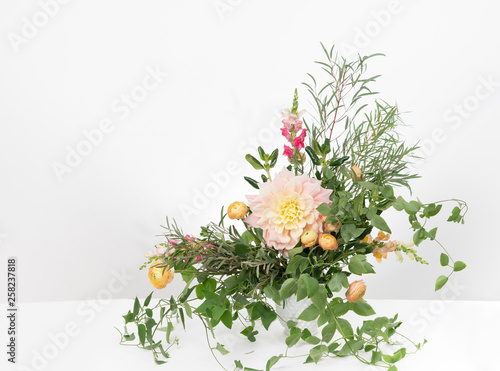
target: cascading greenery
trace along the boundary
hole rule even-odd
[[[241,235],[234,226],[226,227],[224,209],[219,223],[212,223],[202,228],[199,238],[194,239],[184,234],[177,224],[167,221],[164,246],[176,250],[165,256],[161,267],[175,271],[185,281],[185,288],[177,298],[160,299],[153,306],[151,293],[143,302],[136,298],[133,309],[126,314],[122,343],[151,350],[157,363],[164,363],[169,356],[168,350],[177,341],[172,332],[176,323],[186,324],[186,318],[198,317],[204,326],[208,343],[215,358],[224,369],[215,352],[228,353],[223,344],[210,345],[210,336],[215,337],[213,328],[221,324],[230,329],[236,321],[245,324],[241,334],[251,342],[257,341],[259,320],[266,330],[279,317],[273,307],[294,296],[299,300],[311,299],[311,303],[296,319],[310,322],[310,328],[300,328],[297,321],[288,321],[289,334],[285,339],[283,353],[270,358],[264,367],[267,371],[282,358],[288,357],[288,350],[300,341],[312,345],[304,361],[317,363],[323,357],[353,356],[363,363],[397,370],[395,363],[405,357],[407,350],[402,346],[395,352],[386,353],[383,344],[395,344],[393,338],[401,324],[397,316],[368,319],[355,329],[343,316],[350,311],[360,316],[372,316],[376,313],[364,299],[349,303],[342,292],[349,287],[350,278],[376,273],[366,256],[384,245],[381,241],[370,241],[365,238],[375,229],[388,233],[392,232],[382,213],[392,208],[407,214],[415,246],[426,240],[435,241],[443,250],[439,264],[449,268],[449,274],[437,277],[435,289],[439,290],[445,285],[450,275],[465,268],[464,262],[454,260],[436,238],[437,228],[428,227],[429,220],[439,214],[446,201],[457,202],[447,221],[463,224],[467,206],[462,200],[448,200],[430,203],[406,199],[395,195],[394,187],[409,187],[409,181],[419,176],[408,171],[416,146],[408,147],[396,132],[401,120],[397,106],[373,98],[377,94],[369,88],[378,76],[365,77],[368,59],[377,56],[360,57],[355,61],[347,61],[323,47],[327,60],[317,62],[327,79],[324,84],[310,74],[310,82],[304,84],[311,96],[316,109],[315,123],[305,123],[310,135],[304,154],[294,149],[290,162],[289,170],[317,178],[323,187],[332,190],[331,204],[321,204],[317,209],[335,228],[331,233],[339,243],[336,250],[324,250],[317,244],[307,248],[300,242],[285,255],[266,245],[262,230],[244,223],[246,230]],[[255,169],[264,172],[261,176],[263,182],[271,181],[271,171],[277,163],[278,149],[268,154],[259,146],[257,158],[250,154],[245,157]],[[412,248],[398,244],[397,251],[407,254],[420,263],[427,264]],[[296,92],[291,113],[298,113],[298,98]],[[235,369],[254,370],[235,360]],[[315,337],[310,330],[314,327],[321,327],[321,334]],[[258,181],[245,176],[251,186],[258,188]],[[141,269],[158,259],[152,256]],[[422,346],[407,339],[416,350]],[[353,171],[354,167],[362,169],[362,176]]]

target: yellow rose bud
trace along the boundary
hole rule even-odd
[[[230,219],[240,219],[244,218],[247,213],[248,209],[245,203],[237,201],[229,205],[227,214]]]
[[[164,261],[159,260],[152,263],[149,269],[148,276],[151,283],[156,289],[162,289],[174,279],[174,273],[170,271],[168,265],[165,270],[165,266],[159,267],[156,266],[160,265],[164,265]]]
[[[366,291],[366,284],[361,280],[359,281],[355,281],[351,283],[346,293],[347,301],[351,303],[357,302],[358,301],[363,298],[364,295]]]
[[[340,228],[341,225],[340,222],[337,222],[335,225],[331,223],[325,223],[324,228],[327,232],[332,232],[339,228]]]
[[[313,246],[316,242],[317,241],[318,235],[315,231],[311,230],[306,230],[301,236],[301,242],[306,246],[304,247],[309,247]]]
[[[320,246],[325,250],[334,250],[338,248],[338,243],[335,237],[330,234],[326,233],[322,233],[324,234],[321,234],[318,241]]]
[[[352,166],[351,169],[352,171],[351,176],[353,180],[353,181],[357,181],[362,179],[363,177],[362,172],[360,168],[356,166]]]

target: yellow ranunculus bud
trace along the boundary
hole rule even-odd
[[[316,242],[318,237],[318,234],[313,230],[306,230],[301,236],[301,242],[306,246],[304,247],[309,247],[313,246]]]
[[[366,291],[366,284],[361,280],[359,281],[355,281],[351,283],[346,293],[347,301],[351,303],[357,302],[358,301],[363,298],[364,295]]]
[[[148,276],[152,285],[158,289],[162,289],[174,279],[174,273],[170,271],[168,265],[166,270],[164,266],[158,267],[158,265],[164,265],[164,261],[159,260],[152,263],[149,269]]]
[[[318,241],[320,246],[325,250],[334,250],[338,248],[338,243],[335,237],[330,234],[326,233],[322,233],[324,234],[321,234]]]
[[[245,203],[237,201],[229,205],[227,214],[230,219],[240,219],[244,218],[247,213],[248,209]]]
[[[352,166],[351,169],[352,171],[351,176],[353,180],[353,181],[357,181],[362,179],[363,177],[362,172],[360,168],[356,166]]]

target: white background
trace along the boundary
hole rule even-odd
[[[499,260],[497,212],[500,69],[498,5],[490,1],[375,1],[353,2],[323,1],[84,1],[73,0],[44,16],[38,1],[4,2],[0,5],[0,170],[2,177],[0,200],[0,274],[4,277],[7,256],[18,257],[19,301],[27,302],[95,299],[117,274],[132,277],[123,288],[114,290],[113,299],[147,295],[151,289],[145,272],[137,269],[144,261],[143,254],[159,242],[166,215],[178,220],[186,233],[197,235],[200,225],[218,219],[220,208],[255,191],[243,181],[243,175],[258,176],[242,158],[258,143],[269,151],[284,144],[279,129],[278,111],[290,106],[293,90],[298,86],[303,108],[310,108],[305,90],[301,86],[307,72],[318,74],[314,61],[323,57],[320,41],[347,53],[351,47],[363,54],[381,52],[387,56],[372,61],[368,72],[382,75],[375,87],[386,101],[398,103],[409,129],[404,131],[410,144],[421,139],[427,159],[415,166],[423,177],[413,183],[414,194],[426,202],[452,197],[465,199],[471,207],[464,226],[445,223],[449,206],[437,222],[440,238],[455,258],[467,262],[468,268],[453,278],[457,300],[500,300],[500,291],[493,283]],[[425,242],[418,250],[432,265],[424,267],[407,260],[401,265],[393,257],[376,266],[379,274],[365,279],[368,285],[367,299],[440,299],[433,289],[435,277],[448,271],[439,266],[439,246]],[[96,130],[104,119],[112,127],[77,165],[57,175],[54,163],[65,164],[69,152],[84,146],[85,132]],[[162,71],[136,106],[126,112],[123,100],[139,87],[151,70]],[[404,213],[388,215],[396,239],[408,240],[412,237]],[[168,296],[180,288],[179,278],[162,293]],[[452,111],[465,105],[462,117]],[[189,216],[183,209],[197,209]]]

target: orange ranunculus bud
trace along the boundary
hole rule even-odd
[[[229,205],[227,214],[230,219],[243,219],[247,213],[248,209],[245,203],[237,201]]]
[[[306,230],[301,236],[301,242],[306,246],[304,247],[309,247],[313,246],[316,242],[318,237],[318,234],[313,230]]]
[[[320,246],[325,250],[334,250],[338,248],[338,243],[335,237],[330,234],[326,233],[322,233],[324,234],[321,234],[318,241]]]
[[[331,223],[325,223],[324,227],[327,232],[332,232],[339,228],[340,228],[341,224],[340,222],[337,222],[335,225]]]
[[[347,301],[351,303],[357,302],[358,301],[363,298],[364,295],[366,291],[366,284],[361,280],[357,281],[355,281],[351,283],[346,293]]]
[[[152,285],[158,289],[162,289],[174,279],[174,273],[170,271],[168,265],[166,268],[163,266],[164,262],[159,260],[152,263],[149,269],[148,276]],[[162,267],[157,267],[160,265]]]
[[[356,166],[352,166],[351,169],[352,171],[351,176],[353,180],[353,181],[357,181],[362,179],[363,177],[362,172],[360,168]]]

